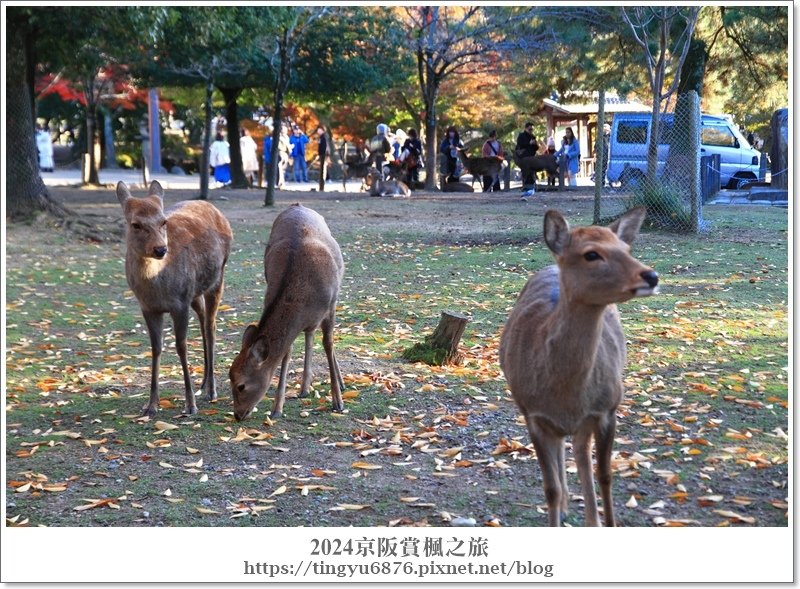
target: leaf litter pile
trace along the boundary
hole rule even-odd
[[[7,433],[7,525],[16,526],[295,526],[537,526],[547,524],[541,476],[525,427],[506,389],[496,356],[500,330],[528,274],[552,262],[540,239],[542,215],[547,206],[563,210],[574,224],[587,222],[592,200],[579,194],[522,204],[513,195],[415,196],[407,202],[332,193],[299,195],[302,202],[324,214],[344,253],[346,271],[337,311],[336,347],[345,383],[345,413],[331,414],[327,370],[319,335],[315,340],[311,398],[297,400],[302,372],[302,342],[294,345],[284,418],[269,420],[271,396],[242,424],[233,419],[227,369],[238,351],[244,326],[258,319],[264,291],[263,250],[274,215],[299,196],[285,193],[274,210],[262,208],[260,192],[226,191],[229,200],[214,203],[230,218],[235,236],[218,323],[217,374],[220,399],[212,404],[198,398],[199,414],[182,416],[182,378],[171,331],[166,331],[161,374],[161,411],[155,419],[138,417],[149,393],[150,348],[139,308],[125,282],[123,243],[86,244],[40,221],[30,226],[11,225],[7,233]],[[788,507],[788,284],[786,211],[763,207],[705,209],[714,231],[698,237],[645,232],[635,246],[638,256],[662,274],[662,294],[622,305],[629,357],[613,460],[615,506],[623,526],[785,526]],[[465,360],[461,366],[433,367],[401,361],[402,350],[431,332],[444,308],[471,316],[462,344]],[[105,214],[111,226],[119,223],[112,192],[55,189],[75,210]],[[572,495],[567,525],[583,525],[583,506],[574,462],[568,449],[567,469]],[[193,317],[187,343],[196,388],[202,379],[202,343]],[[192,197],[191,192],[167,191],[168,202]]]

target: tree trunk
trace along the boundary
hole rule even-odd
[[[249,184],[245,175],[243,169],[239,137],[239,126],[238,107],[237,100],[242,91],[242,88],[222,88],[221,86],[220,91],[222,92],[225,104],[227,123],[227,132],[230,149],[231,184],[232,188],[249,188]]]
[[[51,199],[39,173],[38,159],[34,135],[34,124],[29,81],[26,77],[30,70],[26,61],[27,36],[23,27],[9,27],[8,31],[6,65],[6,115],[5,128],[7,144],[15,148],[7,150],[6,171],[7,216],[13,221],[21,221],[31,219],[40,211],[45,211],[61,216],[66,212],[60,205]]]
[[[211,138],[212,107],[213,85],[212,80],[207,80],[206,91],[204,106],[204,125],[203,142],[200,166],[200,194],[199,198],[202,200],[208,200],[209,194],[209,161]]]
[[[268,184],[266,188],[264,206],[275,206],[275,187],[278,177],[278,165],[279,141],[281,130],[281,121],[284,95],[288,87],[290,74],[290,66],[288,49],[289,39],[289,31],[285,30],[279,45],[279,61],[278,72],[274,94],[273,131],[270,163],[269,168]]]
[[[458,350],[458,346],[466,326],[470,319],[463,315],[449,311],[443,311],[438,325],[432,335],[428,336],[422,344],[416,344],[403,352],[403,358],[412,361],[420,361],[430,364],[440,365],[447,364],[459,364],[463,361],[463,357]]]

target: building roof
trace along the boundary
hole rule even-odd
[[[598,112],[598,94],[593,92],[588,101],[565,104],[560,103],[556,100],[547,98],[543,100],[543,111],[550,110],[557,115],[571,115],[594,114]],[[650,112],[651,108],[639,102],[625,100],[614,94],[607,94],[605,98],[605,113],[613,113]]]

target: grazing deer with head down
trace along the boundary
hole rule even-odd
[[[153,181],[145,198],[133,198],[125,182],[118,182],[116,193],[122,206],[127,226],[126,278],[140,305],[148,329],[152,351],[151,385],[149,402],[143,409],[143,415],[155,416],[159,406],[158,381],[163,339],[163,315],[168,312],[172,318],[177,350],[183,371],[185,390],[185,414],[194,414],[197,410],[187,360],[186,340],[190,309],[194,309],[199,319],[204,346],[204,374],[201,388],[209,401],[217,398],[214,374],[215,319],[224,286],[224,268],[230,252],[232,233],[228,220],[211,204],[203,201],[183,201],[163,210],[163,190],[159,182]]]
[[[593,226],[571,230],[562,215],[552,209],[545,214],[544,240],[555,256],[557,264],[543,269],[528,280],[510,315],[501,338],[500,361],[514,399],[524,417],[541,467],[550,526],[558,526],[567,510],[569,498],[565,467],[565,437],[571,435],[585,503],[587,525],[599,526],[591,457],[591,440],[595,439],[598,474],[606,526],[615,526],[612,501],[610,461],[616,426],[616,410],[623,397],[622,375],[626,354],[626,343],[616,305],[632,298],[652,295],[657,292],[658,274],[630,255],[630,247],[645,216],[645,208],[639,207],[628,212],[607,228]]]
[[[332,404],[335,411],[343,411],[341,392],[344,386],[333,348],[333,335],[336,302],[344,271],[344,265],[340,249],[321,214],[295,203],[275,218],[265,252],[264,261],[267,288],[260,323],[248,326],[243,335],[242,347],[230,370],[235,419],[242,421],[268,392],[276,367],[281,366],[280,378],[273,405],[272,417],[282,416],[289,357],[292,344],[301,331],[305,333],[305,365],[300,397],[306,396],[310,379],[310,358],[314,332],[321,329],[330,372]]]

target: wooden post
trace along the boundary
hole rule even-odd
[[[458,346],[466,326],[470,319],[463,315],[450,311],[442,311],[439,323],[431,336],[426,337],[424,342],[416,344],[403,352],[403,357],[410,361],[420,361],[430,364],[440,365],[447,364],[459,364],[463,361],[463,357],[458,351]]]

